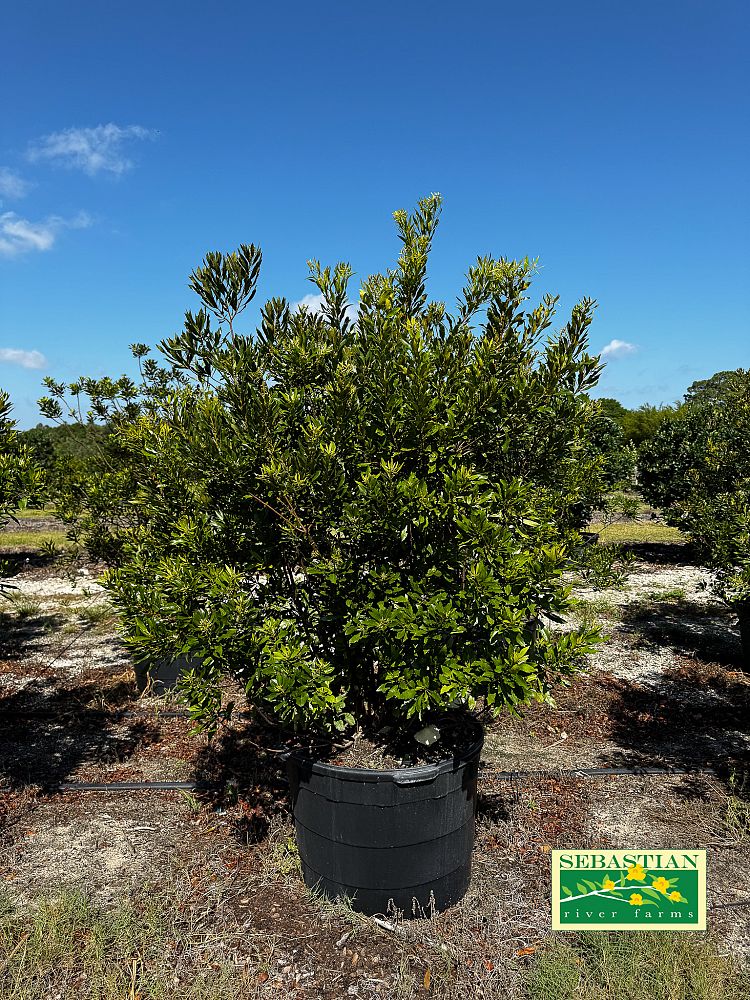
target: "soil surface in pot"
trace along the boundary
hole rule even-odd
[[[480,727],[474,719],[464,716],[442,716],[424,724],[401,729],[389,726],[375,732],[360,729],[347,741],[325,747],[309,746],[310,755],[337,766],[383,770],[424,765],[462,756],[475,744],[481,733]],[[432,727],[439,732],[438,738],[428,745],[415,739],[415,735]],[[307,752],[308,748],[304,747],[301,752]]]

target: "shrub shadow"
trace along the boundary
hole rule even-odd
[[[290,808],[285,766],[280,756],[263,748],[275,746],[278,736],[244,716],[238,714],[232,727],[224,730],[199,751],[196,758],[194,775],[200,787],[199,798],[213,810],[227,812],[234,836],[244,844],[257,843],[265,839],[273,820],[278,816],[289,816]]]
[[[43,637],[66,623],[67,619],[58,613],[32,614],[10,614],[0,606],[0,661],[17,662],[39,652]]]
[[[121,680],[106,690],[107,705],[102,704],[102,682],[94,680],[73,685],[59,685],[53,677],[30,680],[23,689],[0,699],[0,783],[16,790],[29,786],[38,786],[46,790],[53,790],[73,776],[78,768],[86,764],[110,764],[126,761],[143,743],[159,740],[159,728],[144,720],[123,720],[123,713],[111,707],[132,702],[133,685]]]
[[[477,793],[476,814],[477,821],[493,825],[510,821],[512,813],[509,807],[519,801],[520,794],[516,782],[503,781],[496,783],[487,783],[486,788]]]
[[[740,668],[741,652],[738,629],[735,625],[731,612],[713,607],[704,608],[684,600],[673,602],[651,602],[647,604],[637,603],[626,605],[621,609],[621,627],[624,631],[637,634],[636,646],[644,648],[660,648],[667,646],[683,656],[696,658],[707,663],[717,663],[735,670]]]
[[[718,667],[707,669],[701,664],[685,660],[676,668],[667,672],[658,688],[620,683],[608,706],[610,725],[609,739],[621,749],[602,755],[602,766],[697,768],[712,766],[724,783],[730,782],[732,774],[750,765],[750,686],[742,674],[731,674]],[[700,795],[701,781],[696,777],[696,782],[685,786],[685,796]]]
[[[687,565],[694,565],[694,555],[692,545],[688,542],[668,542],[664,543],[646,542],[625,542],[620,544],[625,551],[632,552],[638,561],[648,564]]]

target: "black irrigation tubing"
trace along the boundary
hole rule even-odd
[[[152,718],[156,720],[160,718],[179,718],[190,719],[190,713],[183,710],[162,710],[156,707],[149,707],[139,711],[135,710],[103,709],[97,707],[95,711],[110,716],[115,722],[123,718]],[[0,718],[7,718],[12,719],[21,718],[30,720],[43,719],[56,719],[68,715],[79,713],[85,709],[84,705],[76,706],[69,705],[60,710],[44,710],[4,709],[0,704]]]
[[[487,779],[497,781],[516,781],[531,777],[553,778],[562,777],[591,777],[624,776],[674,775],[689,774],[709,774],[716,775],[720,773],[720,769],[711,765],[697,765],[681,767],[589,767],[553,770],[530,770],[502,771],[486,770],[481,766],[479,775],[480,779]]]
[[[480,770],[479,780],[516,781],[530,777],[557,778],[562,776],[583,777],[634,776],[697,774],[719,774],[718,769],[711,766],[688,767],[584,768],[563,770],[495,771]],[[73,782],[62,783],[55,787],[62,792],[87,791],[165,791],[177,790],[192,791],[212,788],[209,782],[189,781],[167,781]],[[276,782],[286,784],[285,778],[281,777]]]
[[[56,790],[62,792],[102,792],[121,791],[125,792],[142,791],[192,791],[207,787],[208,786],[196,781],[124,781],[120,782],[74,782],[62,783],[56,786]]]

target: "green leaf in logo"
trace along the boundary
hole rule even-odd
[[[638,890],[641,894],[646,895],[652,898],[658,899],[662,898],[661,894],[656,890],[651,887],[645,886],[639,886]]]

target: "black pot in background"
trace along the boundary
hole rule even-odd
[[[175,687],[182,673],[191,669],[194,660],[190,656],[184,655],[173,660],[161,659],[153,663],[134,663],[134,670],[137,688],[140,695],[150,687],[153,694],[158,695]]]
[[[354,909],[367,914],[386,913],[394,905],[408,917],[430,915],[432,908],[440,912],[461,899],[469,886],[475,821],[477,774],[483,736],[478,730],[478,739],[462,756],[425,766],[384,770],[339,767],[290,753],[287,761],[296,833],[305,884],[331,898],[349,898]]]

